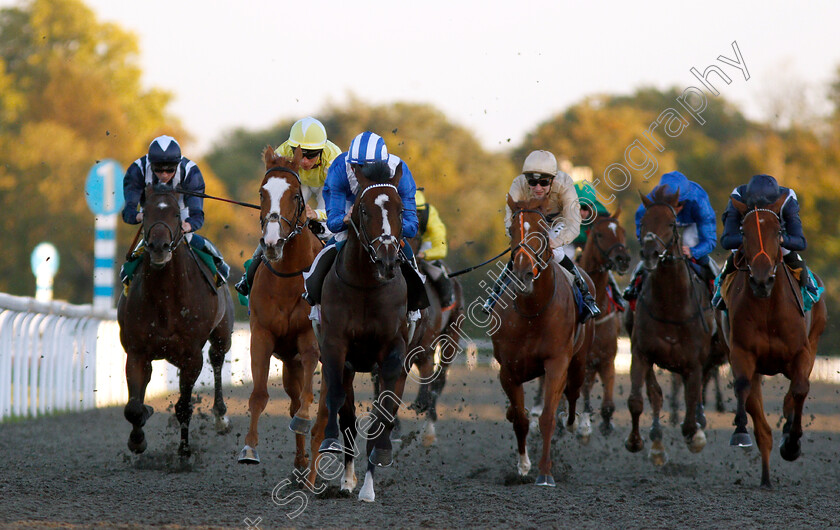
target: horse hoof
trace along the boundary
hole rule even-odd
[[[436,435],[432,434],[424,434],[422,438],[422,445],[425,447],[430,447],[434,445],[435,445],[437,440]]]
[[[542,413],[543,409],[543,404],[539,404],[534,406],[534,407],[530,409],[530,415],[535,417],[539,417]]]
[[[232,428],[230,420],[227,416],[216,416],[215,426],[216,432],[221,435],[226,434],[230,432]]]
[[[361,489],[358,497],[360,501],[367,502],[371,503],[375,501],[375,494],[373,484],[373,478],[371,472],[367,470],[365,477],[364,483]]]
[[[343,448],[340,442],[335,438],[325,438],[322,442],[319,448],[318,453],[336,453],[340,454],[343,453]]]
[[[689,440],[687,440],[689,450],[693,453],[698,453],[702,451],[705,446],[707,442],[705,434],[702,430],[698,430]]]
[[[238,459],[239,464],[259,464],[260,460],[256,448],[252,447],[248,445],[245,445],[239,454]]]
[[[182,442],[179,446],[178,452],[179,456],[184,458],[188,458],[192,455],[192,451],[190,445],[187,443]]]
[[[610,421],[608,422],[602,422],[599,427],[600,433],[604,436],[608,436],[612,434],[615,430],[613,423]]]
[[[590,442],[591,436],[588,434],[583,435],[585,434],[578,433],[577,437],[580,443],[585,446],[589,444]]]
[[[660,467],[665,465],[668,461],[668,456],[665,450],[664,445],[661,440],[658,440],[653,442],[648,456],[651,462],[655,466]]]
[[[139,442],[133,442],[130,436],[128,443],[128,447],[133,453],[137,454],[141,454],[146,450],[147,446],[147,442],[144,436]]]
[[[298,417],[299,416],[294,416],[291,421],[289,425],[289,429],[296,434],[304,435],[308,434],[311,427],[311,420]]]
[[[556,485],[555,481],[552,475],[544,475],[540,474],[537,478],[535,484],[539,486],[555,487]]]
[[[631,440],[629,437],[625,442],[625,447],[629,452],[633,453],[637,453],[641,451],[644,447],[644,443],[642,439],[636,440]]]
[[[730,439],[730,446],[747,447],[752,446],[752,441],[749,433],[745,432],[734,432]]]
[[[791,442],[789,435],[783,435],[780,447],[780,453],[783,459],[787,461],[795,461],[801,454],[801,445],[799,441]]]
[[[357,484],[357,480],[354,473],[352,477],[352,481],[346,478],[347,477],[342,478],[342,482],[341,484],[340,491],[351,493],[355,488]]]
[[[374,448],[371,453],[369,457],[369,462],[374,465],[381,467],[388,467],[392,465],[392,450],[388,449],[384,449]]]

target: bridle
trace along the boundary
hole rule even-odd
[[[178,212],[176,218],[176,224],[177,226],[174,232],[171,226],[166,221],[160,220],[156,221],[148,226],[144,225],[144,229],[143,236],[147,246],[148,245],[150,232],[156,225],[163,225],[168,231],[170,239],[169,243],[163,245],[164,250],[172,253],[183,240],[185,235],[181,227],[181,223],[180,210],[177,201],[174,205],[174,207]],[[147,196],[146,202],[147,204],[151,201]],[[176,234],[178,235],[176,240]]]
[[[547,226],[549,226],[548,220],[546,216],[542,211],[534,209],[520,209],[513,212],[511,218],[519,217],[521,240],[517,245],[512,248],[511,261],[515,260],[520,253],[524,254],[531,263],[532,273],[533,271],[535,281],[547,267],[550,260],[544,260],[540,259],[539,253],[529,244],[525,236],[524,217],[520,214],[529,213],[534,213],[540,216],[542,222]],[[548,236],[542,232],[529,235],[537,235],[544,238],[545,247],[550,248]]]
[[[680,240],[676,222],[677,216],[677,212],[671,204],[664,202],[653,202],[647,209],[648,211],[655,206],[667,207],[670,211],[674,218],[669,224],[672,232],[672,236],[669,242],[665,243],[658,235],[652,232],[647,232],[642,238],[642,240],[650,237],[656,240],[664,247],[658,258],[660,262],[676,261],[686,259],[679,248],[676,253],[670,253],[671,248],[678,247]]]
[[[279,244],[283,245],[294,237],[302,232],[303,228],[306,224],[306,221],[301,221],[301,215],[305,209],[305,205],[301,191],[302,183],[298,173],[291,169],[282,166],[278,166],[267,169],[265,173],[265,177],[275,171],[288,173],[292,175],[296,178],[299,185],[298,190],[294,197],[297,204],[294,217],[294,222],[276,212],[269,213],[266,217],[261,216],[260,220],[261,230],[264,235],[267,223],[277,222],[282,228],[281,220],[290,226],[290,233],[285,237],[279,237]],[[264,237],[260,237],[260,247],[265,251],[265,244]]]
[[[761,230],[758,212],[768,212],[774,216],[781,227],[781,220],[778,214],[772,210],[764,208],[755,207],[744,214],[741,221],[741,232],[743,235],[743,227],[749,214],[755,213],[756,226],[760,251],[750,258],[747,267],[752,276],[752,265],[761,255],[765,256],[770,263],[774,270],[770,277],[775,277],[775,268],[778,264],[778,260],[781,254],[781,246],[780,244],[776,259],[772,258],[766,251]]]
[[[625,244],[618,241],[605,250],[599,245],[600,234],[593,234],[594,240],[593,242],[595,247],[599,252],[604,262],[595,272],[603,272],[614,269],[616,266],[612,257],[612,254],[616,249],[623,250],[626,254],[627,250]],[[597,219],[590,230],[590,233],[596,224],[610,221],[616,223],[616,219],[609,217],[602,217]]]
[[[400,223],[400,233],[396,236],[388,234],[381,234],[376,238],[372,238],[368,232],[364,223],[359,222],[359,227],[351,214],[350,219],[351,225],[358,239],[367,253],[372,263],[376,264],[378,260],[377,255],[378,251],[384,246],[395,245],[398,251],[402,237],[402,223]],[[394,190],[398,194],[398,190],[396,186],[386,183],[372,184],[360,192],[357,202],[359,205],[359,216],[367,215],[362,200],[367,191],[376,188],[389,188]],[[398,252],[398,259],[402,260],[402,253]]]

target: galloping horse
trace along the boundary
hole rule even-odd
[[[267,383],[272,355],[278,357],[283,363],[282,379],[284,388],[290,399],[291,430],[295,432],[296,446],[295,468],[304,469],[308,464],[305,448],[305,436],[311,424],[310,410],[313,400],[313,373],[319,361],[319,350],[315,334],[308,318],[309,306],[301,297],[304,290],[302,274],[311,264],[322,245],[308,227],[298,171],[301,155],[297,149],[292,160],[277,155],[270,146],[263,151],[266,172],[260,186],[260,221],[262,233],[260,244],[264,250],[261,266],[257,269],[249,301],[251,338],[251,369],[254,386],[249,401],[250,423],[244,446],[239,456],[239,463],[259,464],[256,448],[258,441],[258,420],[268,401]],[[313,441],[312,453],[318,450]]]
[[[599,376],[603,389],[600,432],[606,436],[614,431],[611,419],[615,409],[613,398],[613,390],[615,378],[615,358],[617,351],[617,342],[621,324],[617,311],[607,295],[607,288],[610,270],[615,270],[621,274],[627,273],[630,262],[630,257],[625,246],[625,232],[618,220],[620,209],[610,216],[599,216],[593,223],[580,259],[580,266],[591,278],[595,286],[596,300],[601,311],[601,316],[594,320],[594,336],[592,346],[587,358],[585,377],[583,386],[584,404],[584,412],[588,414],[592,412],[590,397],[596,374]],[[612,293],[612,296],[620,296],[620,293]]]
[[[555,482],[551,472],[550,450],[560,396],[563,391],[569,403],[567,428],[573,430],[575,419],[575,407],[584,378],[586,355],[592,344],[593,324],[577,325],[575,299],[571,284],[566,275],[554,261],[548,238],[549,224],[545,214],[545,198],[516,202],[508,196],[507,201],[513,220],[510,228],[512,259],[511,274],[513,283],[519,291],[511,304],[504,303],[500,298],[496,307],[500,327],[492,336],[494,356],[501,366],[499,378],[510,401],[506,416],[513,424],[517,439],[519,459],[517,467],[521,476],[527,475],[531,466],[525,443],[530,425],[524,403],[523,383],[545,374],[544,406],[539,422],[543,440],[537,485],[554,486]],[[582,271],[591,291],[595,288]]]
[[[380,173],[366,177],[358,167],[355,172],[359,187],[350,217],[351,228],[347,232],[347,238],[324,281],[321,304],[322,334],[320,341],[326,396],[322,393],[314,433],[327,422],[319,452],[345,453],[345,468],[341,489],[349,492],[355,488],[356,480],[353,461],[357,429],[353,383],[355,373],[378,370],[380,392],[366,421],[359,422],[368,426],[366,452],[368,464],[364,482],[359,494],[359,500],[373,502],[375,498],[373,478],[375,466],[390,466],[392,462],[391,432],[398,407],[401,403],[406,377],[404,363],[409,341],[407,319],[407,285],[401,270],[402,204],[397,188],[402,173],[401,166],[391,180],[389,167],[385,166]],[[339,442],[339,418],[344,445]]]
[[[181,427],[180,455],[187,458],[191,453],[188,437],[192,411],[191,396],[194,384],[203,367],[202,346],[210,340],[209,357],[214,372],[215,394],[213,410],[216,417],[216,430],[221,433],[229,432],[230,427],[222,394],[221,376],[225,353],[230,349],[234,315],[233,301],[226,286],[217,287],[207,266],[197,258],[185,240],[176,193],[166,186],[146,186],[143,232],[146,249],[141,262],[126,293],[121,294],[118,304],[118,318],[121,342],[126,353],[126,375],[129,398],[124,410],[125,417],[133,426],[128,442],[129,450],[141,454],[148,446],[142,428],[153,411],[152,407],[144,404],[145,390],[151,376],[153,360],[165,359],[179,369],[180,397],[175,406],[176,415]]]
[[[628,405],[632,418],[632,430],[624,446],[631,452],[641,451],[644,444],[639,432],[639,418],[643,410],[641,387],[645,383],[653,415],[650,437],[653,444],[649,455],[654,465],[662,465],[667,461],[659,418],[663,402],[663,393],[655,377],[654,364],[680,375],[685,383],[686,414],[682,426],[682,434],[690,450],[695,453],[702,450],[707,440],[700,425],[705,425],[700,399],[703,379],[703,369],[708,357],[715,325],[708,288],[690,269],[690,265],[682,252],[681,235],[675,222],[680,208],[677,194],[669,194],[664,186],[655,191],[653,200],[639,193],[647,210],[641,220],[642,260],[650,273],[645,281],[636,306],[631,338],[631,392],[628,398]]]
[[[804,312],[799,287],[788,268],[782,264],[780,210],[787,196],[783,196],[773,204],[765,208],[751,207],[732,198],[732,202],[742,217],[743,243],[740,263],[729,290],[729,315],[726,333],[730,347],[730,363],[733,374],[737,406],[735,421],[736,428],[729,445],[748,446],[752,444],[747,429],[747,411],[752,417],[754,430],[762,461],[761,488],[772,489],[769,474],[769,457],[772,444],[772,434],[764,413],[760,375],[784,374],[791,382],[783,404],[784,425],[780,453],[785,460],[792,461],[800,457],[800,439],[802,435],[802,409],[809,390],[809,377],[814,363],[819,338],[826,326],[827,313],[824,300],[820,299],[808,312]],[[823,283],[817,278],[818,286]]]

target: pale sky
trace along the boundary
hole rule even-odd
[[[731,77],[732,83],[715,82],[723,97],[740,103],[750,118],[767,118],[771,94],[785,94],[817,102],[840,61],[840,3],[831,1],[803,2],[679,2],[675,1],[637,2],[419,1],[292,2],[268,1],[86,0],[101,19],[116,22],[139,36],[145,85],[168,89],[176,95],[171,109],[198,142],[193,148],[203,152],[226,131],[239,126],[251,129],[268,127],[283,119],[317,116],[328,102],[343,103],[351,93],[368,103],[427,102],[442,110],[451,120],[472,130],[487,149],[500,149],[521,141],[529,130],[586,95],[599,92],[628,93],[640,86],[701,86],[689,70],[717,64]],[[717,60],[719,55],[735,59],[732,42],[736,40],[751,78]]]

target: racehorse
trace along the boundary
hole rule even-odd
[[[438,399],[445,385],[448,368],[458,351],[455,347],[461,334],[460,326],[464,313],[464,304],[462,288],[458,280],[452,279],[455,302],[448,307],[443,307],[440,296],[428,279],[425,283],[426,294],[430,302],[430,306],[422,311],[408,349],[406,369],[410,370],[412,365],[417,365],[419,375],[418,382],[420,387],[415,401],[411,407],[419,413],[426,412],[426,422],[424,426],[421,441],[424,446],[431,446],[437,441],[435,423],[438,419],[436,405]],[[409,241],[416,256],[420,237],[416,237]],[[395,439],[400,428],[398,417],[390,438]],[[438,347],[441,355],[439,364],[435,365],[435,352]],[[418,259],[419,266],[423,269],[423,262]]]
[[[311,425],[310,410],[313,400],[313,375],[319,361],[318,343],[308,317],[310,307],[301,296],[304,291],[302,272],[309,267],[322,246],[316,235],[309,229],[298,171],[300,166],[301,152],[296,148],[293,160],[278,156],[270,146],[262,152],[266,170],[260,186],[260,212],[262,263],[256,271],[249,300],[251,339],[251,365],[253,388],[249,401],[250,426],[238,459],[240,463],[256,464],[260,461],[256,448],[258,441],[258,421],[268,401],[267,383],[271,358],[275,356],[283,362],[282,379],[284,388],[290,399],[291,430],[295,432],[296,446],[295,468],[306,469],[308,462],[305,447],[305,437]],[[318,450],[313,441],[312,453]]]
[[[518,470],[521,476],[527,475],[531,466],[525,443],[530,425],[524,403],[523,383],[545,374],[544,406],[539,422],[543,440],[537,485],[554,487],[555,483],[551,470],[550,450],[560,396],[564,391],[569,404],[567,428],[573,431],[575,422],[575,406],[583,383],[586,355],[592,345],[593,325],[590,320],[583,325],[577,323],[575,299],[571,283],[554,260],[548,237],[550,226],[545,213],[546,198],[515,202],[508,196],[507,203],[512,213],[512,222],[510,230],[512,259],[511,280],[518,291],[510,305],[499,298],[494,309],[500,326],[492,335],[494,356],[500,365],[500,382],[510,401],[506,416],[513,424],[518,446]],[[592,291],[592,281],[582,272]]]
[[[217,287],[208,267],[192,252],[182,228],[181,213],[176,193],[164,185],[146,186],[143,231],[146,250],[127,290],[121,294],[118,304],[118,318],[121,342],[126,353],[126,375],[129,398],[124,410],[125,417],[133,426],[128,442],[129,450],[140,454],[148,447],[142,427],[153,412],[152,407],[144,404],[146,386],[150,380],[153,360],[165,359],[179,369],[180,397],[175,406],[176,416],[181,428],[181,440],[178,451],[182,457],[190,457],[189,424],[192,413],[191,397],[194,384],[203,367],[202,346],[210,340],[209,357],[214,373],[215,392],[213,409],[218,433],[227,433],[230,428],[222,393],[221,376],[225,353],[230,349],[234,314],[233,302],[229,291],[224,285]]]
[[[318,450],[322,453],[345,453],[345,467],[341,490],[354,491],[356,480],[353,462],[357,429],[353,383],[355,373],[378,369],[380,391],[370,412],[361,417],[359,425],[367,425],[367,469],[359,500],[374,502],[374,468],[392,464],[392,447],[390,437],[397,409],[401,403],[406,377],[404,365],[409,341],[407,319],[407,284],[401,270],[402,204],[397,188],[403,173],[400,166],[392,179],[388,166],[382,166],[379,171],[366,177],[360,167],[354,169],[359,188],[350,216],[346,242],[339,251],[332,267],[324,279],[321,304],[321,358],[326,395],[322,392],[314,433],[325,423],[324,438]],[[339,419],[345,445],[339,443]]]
[[[644,443],[639,433],[639,418],[643,410],[641,387],[645,383],[653,415],[650,437],[652,446],[649,456],[654,465],[663,465],[667,460],[659,417],[663,402],[663,393],[655,377],[654,364],[680,375],[684,381],[686,412],[681,431],[690,451],[701,452],[707,441],[701,425],[705,425],[700,399],[703,379],[703,368],[708,358],[715,322],[708,287],[690,269],[689,263],[682,251],[681,235],[676,224],[676,216],[681,209],[677,194],[669,194],[664,186],[655,191],[652,200],[639,193],[646,210],[640,224],[641,252],[645,268],[650,271],[644,283],[636,305],[631,337],[631,392],[628,398],[628,406],[632,419],[632,430],[624,445],[631,452],[641,451]]]
[[[602,422],[599,428],[602,434],[607,435],[614,431],[611,419],[615,409],[613,398],[615,375],[615,358],[617,351],[617,342],[621,324],[615,303],[611,302],[607,293],[610,270],[615,270],[621,274],[627,273],[631,259],[625,245],[625,232],[618,220],[620,209],[610,216],[598,216],[592,224],[580,260],[580,266],[591,278],[595,286],[596,300],[601,311],[601,316],[594,320],[594,335],[592,347],[587,357],[585,376],[583,387],[584,411],[587,415],[592,413],[590,397],[596,374],[600,377],[603,390],[601,409]],[[612,293],[612,296],[620,296],[620,293]]]
[[[730,348],[730,360],[737,403],[735,422],[736,427],[729,445],[750,446],[752,442],[747,431],[747,411],[752,417],[754,430],[762,461],[761,488],[772,489],[769,474],[769,457],[772,444],[772,434],[764,413],[760,375],[784,374],[791,382],[783,403],[784,424],[780,452],[784,460],[793,461],[800,457],[800,439],[802,435],[802,409],[809,390],[809,377],[814,363],[819,338],[826,326],[827,313],[824,300],[820,299],[807,313],[803,309],[803,302],[799,287],[788,268],[782,264],[780,211],[787,196],[783,196],[773,204],[764,208],[750,207],[735,199],[730,199],[742,217],[743,245],[729,292],[727,304],[729,311],[726,333]],[[818,286],[823,282],[817,277]]]

